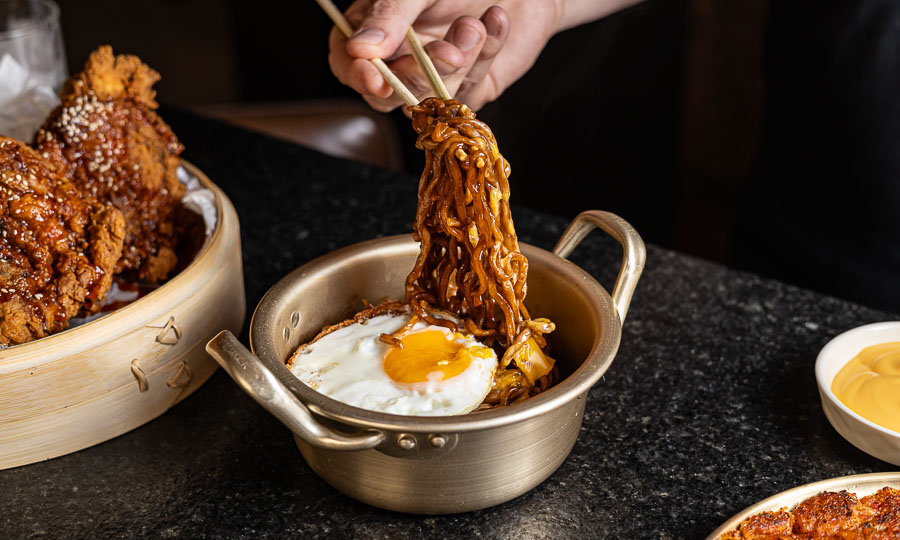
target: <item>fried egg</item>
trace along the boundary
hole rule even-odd
[[[379,339],[380,334],[392,334],[409,321],[409,314],[384,314],[338,329],[299,349],[289,364],[292,373],[308,386],[336,400],[365,409],[393,414],[432,416],[464,414],[478,406],[490,390],[498,362],[495,352],[477,341],[473,336],[452,331],[444,327],[418,322],[401,338],[403,349],[386,344]]]

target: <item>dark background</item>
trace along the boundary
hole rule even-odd
[[[673,0],[647,3],[596,23],[555,36],[531,72],[479,114],[491,125],[512,168],[513,202],[570,217],[588,207],[615,211],[633,223],[647,240],[715,260],[725,260],[737,189],[746,176],[758,128],[760,40],[764,2],[748,1]],[[119,53],[137,54],[164,76],[157,88],[161,103],[186,107],[218,103],[291,101],[356,96],[336,81],[327,66],[327,37],[331,24],[314,2],[245,2],[218,0],[160,0],[136,3],[107,0],[59,0],[70,70],[79,69],[92,49],[107,42]],[[407,119],[393,114],[403,142],[408,170],[418,175],[421,153],[414,149]]]
[[[900,27],[900,11],[891,0],[838,0],[826,10],[810,0],[775,5],[764,0],[649,0],[629,10],[555,36],[529,73],[478,114],[491,126],[512,168],[513,203],[570,218],[589,207],[614,211],[630,221],[647,241],[877,307],[900,312],[900,222],[895,211],[900,202],[900,156],[893,148],[900,146],[900,105],[887,74],[900,72],[900,57],[887,27]],[[221,0],[159,0],[137,3],[108,0],[59,0],[70,71],[80,69],[91,50],[107,42],[119,53],[135,53],[162,74],[157,97],[166,105],[201,111],[213,104],[297,103],[326,98],[360,99],[334,79],[327,65],[327,36],[332,24],[313,2],[245,2]],[[401,139],[406,171],[418,176],[423,161],[406,118],[398,112],[388,115]]]

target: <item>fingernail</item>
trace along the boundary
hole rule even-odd
[[[374,45],[380,44],[385,38],[385,34],[382,30],[375,28],[366,28],[358,31],[351,36],[352,40],[358,43]]]
[[[470,50],[477,45],[481,37],[477,31],[468,26],[461,25],[457,27],[454,33],[454,38],[453,40],[460,49],[464,51]]]

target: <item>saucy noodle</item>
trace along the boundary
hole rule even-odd
[[[417,317],[430,324],[456,329],[455,322],[430,315],[429,308],[437,308],[457,314],[463,322],[464,328],[488,345],[505,349],[496,375],[494,388],[480,408],[504,405],[536,394],[552,385],[557,377],[556,367],[532,381],[523,372],[517,354],[532,341],[543,350],[547,345],[544,334],[552,332],[556,325],[546,319],[532,319],[524,304],[528,261],[520,251],[509,205],[509,164],[500,153],[492,132],[467,106],[456,101],[429,98],[410,108],[413,128],[418,135],[416,147],[425,151],[426,163],[420,181],[413,237],[422,244],[417,260],[405,283],[406,300]],[[385,342],[396,344],[391,336],[385,336]]]

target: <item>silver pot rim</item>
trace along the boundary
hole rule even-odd
[[[583,395],[603,376],[615,357],[621,337],[621,325],[636,283],[644,264],[644,246],[636,232],[622,218],[603,212],[591,211],[577,216],[552,252],[524,243],[520,245],[531,267],[548,267],[563,275],[584,290],[599,321],[604,319],[606,331],[598,334],[587,357],[575,371],[548,390],[524,402],[467,415],[436,417],[399,415],[366,410],[334,400],[299,382],[276,352],[275,343],[277,327],[274,323],[285,308],[283,301],[297,282],[314,279],[345,260],[365,256],[375,249],[385,256],[408,256],[410,251],[418,251],[418,245],[408,234],[369,240],[333,251],[304,264],[279,280],[262,298],[255,309],[250,326],[250,341],[253,354],[263,360],[272,371],[312,412],[357,428],[399,432],[451,433],[484,430],[524,421],[543,414]],[[612,296],[586,271],[564,258],[584,237],[589,230],[598,226],[611,233],[624,247],[623,263]],[[619,220],[615,226],[609,225],[609,220]]]

